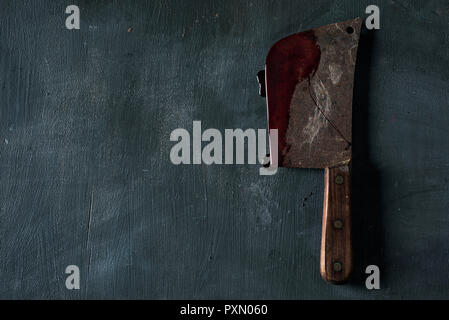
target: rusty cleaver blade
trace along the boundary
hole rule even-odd
[[[266,59],[265,75],[258,74],[260,81],[264,81],[263,92],[267,100],[269,130],[278,129],[278,165],[282,167],[299,168],[325,168],[325,184],[320,268],[323,279],[332,283],[343,283],[348,279],[352,266],[350,222],[350,172],[352,129],[352,105],[354,72],[362,19],[358,18],[294,34],[280,40],[270,49]]]

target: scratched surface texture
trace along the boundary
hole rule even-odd
[[[362,31],[356,75],[353,122],[353,211],[355,268],[351,282],[344,286],[329,286],[319,278],[319,260],[324,171],[281,168],[275,176],[261,177],[257,165],[172,165],[169,158],[171,130],[180,127],[192,131],[192,120],[201,120],[204,128],[266,128],[266,102],[258,96],[256,73],[262,69],[270,45],[290,34],[362,15],[370,1],[77,1],[81,11],[81,30],[65,30],[65,5],[60,1],[0,1],[0,299],[74,299],[107,298],[200,299],[204,298],[333,299],[449,298],[449,105],[448,100],[449,66],[448,1],[376,1],[381,9],[381,29],[374,32]],[[376,263],[381,268],[381,290],[369,291],[364,288],[365,266]],[[65,288],[65,267],[74,264],[81,268],[81,289],[70,291]]]

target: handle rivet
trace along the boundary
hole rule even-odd
[[[340,272],[342,269],[342,264],[339,262],[334,262],[333,265],[333,270],[336,272]]]
[[[335,219],[337,220],[334,220],[333,225],[335,229],[342,229],[343,225],[343,221],[339,219]]]
[[[343,184],[344,180],[343,176],[339,175],[338,174],[335,178],[335,183],[339,185]]]

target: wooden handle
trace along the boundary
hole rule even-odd
[[[352,269],[351,229],[350,214],[351,209],[350,202],[350,165],[345,165],[340,167],[328,168],[325,169],[325,182],[322,231],[321,252],[320,271],[323,279],[329,282],[337,284],[347,282]]]

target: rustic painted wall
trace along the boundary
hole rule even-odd
[[[256,73],[263,68],[267,50],[277,40],[292,33],[365,15],[365,8],[373,1],[12,1],[0,1],[0,298],[16,299],[29,298],[71,299],[80,298],[181,298],[319,299],[449,298],[449,85],[449,6],[447,1],[375,1],[381,9],[381,30],[363,32],[356,78],[354,110],[354,191],[353,212],[355,259],[354,277],[348,286],[329,286],[319,278],[319,257],[324,173],[320,170],[282,169],[275,176],[261,177],[257,165],[173,166],[169,158],[171,130],[180,127],[191,130],[193,120],[201,120],[204,128],[266,128],[265,101],[257,95]],[[375,264],[381,268],[381,291],[367,291],[364,285],[366,265]],[[81,290],[70,291],[65,288],[65,266],[77,264],[81,271]],[[76,3],[81,9],[81,30],[65,29],[65,6]]]

